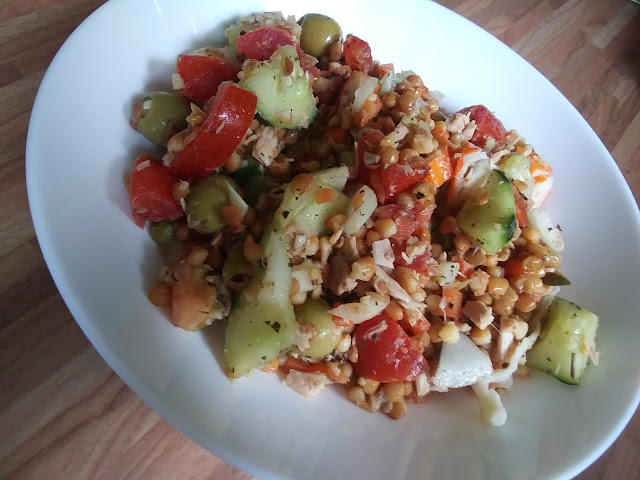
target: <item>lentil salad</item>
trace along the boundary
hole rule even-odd
[[[555,296],[557,287],[569,282],[561,273],[562,234],[542,206],[553,186],[552,167],[514,130],[506,130],[498,118],[482,104],[447,113],[439,105],[440,93],[431,91],[414,71],[394,72],[393,65],[374,62],[369,43],[351,34],[343,38],[339,25],[329,17],[311,13],[299,20],[276,13],[256,13],[227,28],[228,45],[223,48],[205,47],[178,57],[172,93],[154,92],[132,106],[132,126],[165,151],[161,158],[145,155],[137,158],[128,181],[132,211],[139,226],[149,220],[151,233],[167,263],[148,296],[154,305],[170,308],[171,323],[185,330],[197,330],[217,321],[227,321],[225,337],[226,370],[232,379],[260,370],[281,375],[286,384],[304,396],[314,396],[329,384],[344,384],[348,399],[363,409],[382,412],[395,419],[404,416],[407,403],[423,403],[433,394],[470,386],[479,399],[484,420],[495,426],[507,420],[497,390],[509,387],[513,377],[528,377],[530,365],[576,385],[589,361],[597,362],[594,340],[598,317]],[[575,317],[574,336],[559,341],[555,332]]]

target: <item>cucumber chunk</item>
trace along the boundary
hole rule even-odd
[[[244,70],[244,77],[239,84],[239,86],[254,93],[258,98],[257,111],[261,118],[271,126],[289,129],[307,128],[316,116],[317,110],[308,75],[301,67],[297,52],[294,47],[289,45],[279,47],[268,61],[259,62]]]
[[[531,180],[530,169],[530,160],[524,155],[517,153],[506,154],[498,163],[497,166],[510,180],[518,180],[529,184]]]
[[[232,309],[225,334],[225,345],[224,352],[230,377],[238,377],[247,375],[255,368],[260,368],[292,345],[297,328],[293,307],[289,299],[289,291],[291,283],[291,269],[286,249],[279,239],[272,236],[266,269],[258,272],[237,300]]]
[[[293,193],[288,185],[284,186],[285,193],[281,204],[276,211],[272,221],[266,229],[261,244],[267,255],[271,236],[278,236],[287,246],[292,239],[286,232],[292,230],[302,234],[319,236],[329,232],[325,225],[328,219],[334,215],[346,213],[350,202],[348,197],[338,190],[318,182],[325,181],[337,186],[340,175],[335,175],[341,171],[340,168],[317,172],[316,181],[314,187],[302,193]],[[316,192],[321,188],[331,188],[334,194],[332,200],[318,204],[315,197]],[[290,226],[295,227],[290,230]]]
[[[595,338],[598,325],[598,317],[594,314],[570,301],[557,297],[551,303],[539,338],[527,355],[527,366],[551,375],[562,382],[574,385],[578,385],[589,362],[590,355],[595,351]]]
[[[515,203],[511,183],[500,170],[493,170],[483,188],[490,195],[487,203],[481,205],[470,199],[463,206],[457,216],[457,223],[465,233],[476,240],[488,254],[495,255],[511,238],[516,225],[515,210]]]

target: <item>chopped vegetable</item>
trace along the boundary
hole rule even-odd
[[[254,368],[259,368],[293,344],[296,327],[295,314],[289,299],[289,293],[291,282],[291,271],[285,247],[277,237],[272,237],[266,270],[254,277],[239,298],[230,314],[225,336],[225,347],[224,351],[230,377],[247,376]]]
[[[365,378],[381,382],[395,382],[415,379],[426,367],[426,361],[414,344],[398,324],[384,313],[359,325],[355,333],[355,344],[358,350],[358,360],[354,365],[355,371]]]
[[[278,47],[286,45],[296,46],[297,41],[286,31],[277,27],[265,26],[244,34],[238,37],[236,47],[238,52],[245,55],[248,59],[262,60],[269,59]]]
[[[168,219],[176,219],[183,214],[181,206],[174,200],[172,193],[173,186],[177,180],[171,173],[164,169],[158,160],[148,155],[138,157],[131,172],[129,184],[131,209],[135,215],[149,221],[156,222]]]
[[[502,142],[505,138],[506,132],[504,127],[500,121],[483,105],[478,105],[474,106],[468,107],[460,111],[462,113],[467,113],[470,115],[470,119],[476,123],[476,129],[471,139],[471,142],[480,146],[484,146],[488,138],[492,138],[497,142]]]
[[[539,339],[528,353],[528,364],[533,368],[552,375],[562,382],[576,385],[580,383],[583,374],[591,358],[598,358],[595,349],[595,338],[598,325],[598,317],[582,307],[557,296],[550,305]]]
[[[257,97],[252,93],[232,85],[228,85],[220,89],[213,99],[205,120],[194,138],[176,157],[170,169],[182,178],[200,179],[208,175],[218,168],[228,159],[238,146],[248,130],[255,113]]]
[[[294,47],[288,45],[277,48],[269,60],[245,68],[244,76],[239,85],[243,88],[254,93],[258,97],[257,110],[260,116],[272,126],[290,129],[306,128],[315,118],[317,111],[308,76],[301,67],[299,57]]]
[[[354,70],[358,70],[364,73],[368,73],[373,64],[371,50],[369,44],[363,40],[353,35],[348,34],[344,42],[344,51],[345,63]]]
[[[235,81],[240,68],[219,57],[202,55],[179,55],[177,63],[177,71],[184,85],[179,90],[186,97],[197,103],[202,104],[217,93],[218,88],[223,81]]]
[[[480,205],[472,199],[467,201],[457,215],[457,223],[466,234],[477,240],[488,253],[494,255],[510,240],[516,222],[515,215],[516,211],[515,202],[511,185],[505,176],[499,170],[493,170],[484,188],[489,194],[488,202]]]

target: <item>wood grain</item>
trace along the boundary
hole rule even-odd
[[[60,298],[40,253],[28,210],[24,169],[24,151],[29,115],[39,83],[55,52],[76,26],[103,2],[95,0],[3,0],[0,4],[0,138],[4,139],[0,155],[0,277],[0,478],[23,479],[78,479],[165,478],[245,480],[251,477],[224,463],[173,429],[121,382],[87,341]],[[633,168],[640,155],[640,7],[624,0],[443,0],[439,2],[480,25],[520,53],[557,86],[587,119],[609,149],[632,188],[636,201],[640,201],[640,170]],[[636,413],[629,426],[605,454],[577,478],[581,480],[638,478],[640,470],[640,413]]]

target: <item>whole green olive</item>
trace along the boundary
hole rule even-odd
[[[176,133],[187,127],[186,117],[190,114],[190,105],[188,101],[180,95],[163,92],[153,92],[144,97],[141,102],[136,102],[132,107],[131,126],[155,144],[159,146],[165,146],[168,139]]]
[[[312,336],[309,342],[309,347],[301,351],[296,346],[292,350],[296,353],[308,358],[315,360],[320,360],[333,351],[340,340],[341,336],[340,332],[336,329],[332,315],[327,311],[331,308],[323,299],[316,299],[308,298],[304,304],[295,306],[294,309],[296,320],[303,326],[312,330]]]
[[[230,203],[228,185],[240,192],[238,185],[228,177],[221,175],[212,175],[198,181],[191,189],[185,200],[185,209],[187,217],[188,226],[193,229],[205,234],[211,234],[223,228],[226,224],[222,217],[221,208]]]
[[[161,221],[152,223],[149,230],[151,238],[159,245],[165,245],[169,243],[173,240],[176,227],[175,222],[168,220],[163,220]]]
[[[301,47],[305,53],[319,58],[326,54],[330,45],[340,40],[341,34],[341,29],[337,22],[333,19],[327,16],[319,14],[308,14],[303,17],[301,25],[302,27],[300,42]]]

